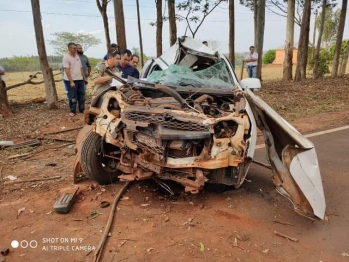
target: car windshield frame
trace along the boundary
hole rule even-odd
[[[188,86],[197,88],[216,89],[220,89],[233,90],[236,84],[227,64],[224,59],[220,58],[216,63],[210,66],[209,64],[200,65],[196,68],[197,67],[190,68],[174,64],[171,65],[166,69],[159,71],[153,71],[147,78],[147,82],[155,84],[164,84],[170,86],[182,86],[180,87]],[[207,69],[197,70],[201,66],[207,67]]]

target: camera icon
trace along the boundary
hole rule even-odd
[[[11,247],[15,249],[21,247],[19,248],[27,249],[25,248],[30,248],[34,249],[37,248],[38,244],[39,243],[35,240],[29,240],[31,241],[23,240],[20,241],[14,240],[11,243]]]

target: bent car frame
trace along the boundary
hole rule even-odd
[[[237,189],[243,184],[256,148],[257,128],[263,132],[267,154],[273,173],[273,181],[278,192],[289,199],[298,213],[312,219],[323,219],[325,215],[325,201],[320,172],[314,145],[297,131],[252,91],[260,88],[259,79],[245,79],[239,82],[231,65],[227,58],[189,37],[178,38],[178,42],[160,57],[148,61],[142,71],[141,80],[130,78],[126,81],[115,76],[118,81],[117,87],[112,86],[93,100],[86,116],[86,125],[77,137],[77,153],[74,168],[75,174],[81,172],[101,184],[112,183],[118,179],[127,180],[139,180],[153,178],[164,187],[168,187],[162,180],[171,180],[182,184],[187,192],[196,193],[208,183],[233,186]]]

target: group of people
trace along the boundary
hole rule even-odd
[[[84,53],[81,45],[70,42],[68,45],[68,52],[63,58],[61,66],[63,73],[63,81],[69,102],[70,116],[75,116],[77,107],[80,113],[84,113],[85,109],[85,98],[86,86],[91,73],[91,66],[88,58]],[[112,76],[106,73],[106,69],[108,69],[120,77],[127,78],[130,76],[135,78],[139,78],[139,72],[137,68],[139,61],[139,55],[132,55],[131,51],[127,49],[120,52],[118,46],[113,43],[101,62],[99,62],[95,67],[91,79],[93,81],[94,87],[92,93],[92,97],[96,97],[100,93],[107,89],[112,82]],[[254,45],[249,47],[250,52],[246,55],[245,60],[247,63],[247,67],[248,77],[252,78],[256,78],[258,55],[255,51]],[[4,76],[5,72],[4,68],[0,66],[0,80],[5,88],[6,86],[3,76]],[[207,40],[202,43],[207,46]]]
[[[77,107],[80,113],[83,113],[85,109],[85,98],[86,86],[91,73],[91,66],[87,57],[83,53],[81,45],[73,43],[68,43],[68,53],[63,58],[62,62],[63,76],[63,80],[69,102],[70,116],[75,116]],[[106,73],[107,69],[122,78],[127,78],[130,76],[135,78],[139,78],[139,72],[137,68],[139,61],[139,55],[132,55],[131,51],[127,49],[120,52],[118,46],[113,43],[101,62],[97,63],[92,74],[91,79],[93,81],[94,87],[92,93],[92,97],[96,97],[100,93],[107,89],[112,82],[112,76]]]

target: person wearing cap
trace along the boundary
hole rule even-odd
[[[78,104],[78,106],[80,113],[84,113],[85,107],[85,81],[87,82],[84,75],[82,68],[81,60],[77,54],[77,48],[75,43],[70,42],[68,45],[68,53],[63,57],[62,62],[64,70],[64,74],[63,78],[65,87],[68,91],[68,95],[70,111],[70,117],[74,116],[76,113],[76,108]]]
[[[121,77],[121,75],[119,71],[116,67],[119,63],[120,57],[120,55],[116,49],[110,49],[107,54],[107,59],[108,60],[97,63],[97,64],[94,70],[92,77],[91,77],[95,86],[92,92],[92,99],[96,97],[99,94],[109,88],[111,83],[112,83],[112,77],[109,75],[105,73],[106,69],[110,70],[114,73]]]
[[[118,54],[119,53],[119,49],[117,44],[113,43],[112,42],[110,50],[117,50]],[[106,54],[103,59],[105,61],[106,61],[108,57],[107,58],[107,54]]]
[[[132,54],[130,50],[126,49],[121,53],[121,57],[119,65],[117,67],[121,74],[123,79],[124,78],[127,79],[128,77],[129,76],[137,78],[139,78],[139,73],[137,69],[130,65],[131,57],[132,59]]]

